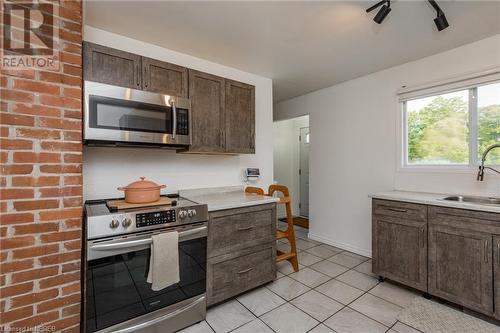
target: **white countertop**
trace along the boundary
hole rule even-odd
[[[243,186],[235,186],[231,187],[227,187],[203,189],[187,190],[180,190],[179,195],[189,200],[199,203],[208,205],[208,212],[213,211],[260,205],[279,201],[279,198],[246,193],[245,194]]]
[[[388,200],[400,201],[430,205],[448,207],[490,212],[500,213],[500,205],[488,205],[451,201],[443,200],[444,197],[453,196],[449,194],[439,194],[419,192],[395,191],[389,191],[368,195],[372,198]]]

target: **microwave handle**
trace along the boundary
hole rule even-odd
[[[176,135],[177,127],[177,112],[175,102],[175,100],[171,100],[171,104],[173,113],[173,124],[172,139],[175,139]]]
[[[152,238],[146,238],[144,239],[132,240],[124,242],[120,242],[103,244],[92,245],[89,250],[102,251],[117,250],[121,249],[134,247],[148,245],[152,244]],[[206,236],[207,229],[206,225],[201,227],[192,229],[180,232],[179,233],[179,240],[182,241],[182,239],[192,235],[200,233]]]

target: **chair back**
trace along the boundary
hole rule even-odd
[[[261,195],[265,195],[264,190],[260,188],[256,187],[249,186],[245,188],[245,192],[247,193],[251,193]]]
[[[276,192],[279,192],[283,194],[284,197],[290,197],[289,191],[287,187],[288,186],[282,185],[274,184],[269,186],[268,193],[269,196],[274,196],[272,195]]]

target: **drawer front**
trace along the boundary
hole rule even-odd
[[[260,244],[269,243],[275,239],[276,229],[276,212],[275,205],[267,206],[257,209],[239,209],[229,210],[222,214],[211,213],[209,223],[208,246],[208,258],[213,257]]]
[[[423,205],[403,202],[384,200],[374,199],[372,209],[374,214],[383,216],[387,216],[410,220],[426,222],[427,220],[427,206]]]
[[[275,249],[272,244],[267,247],[238,257],[216,262],[208,260],[208,304],[211,305],[222,301],[273,280],[276,274],[275,253]]]
[[[496,234],[500,234],[500,214],[498,213],[484,212],[445,207],[429,206],[429,223],[439,225],[484,232]]]

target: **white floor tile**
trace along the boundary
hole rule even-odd
[[[361,296],[364,292],[356,288],[350,286],[342,282],[333,279],[320,286],[314,289],[320,292],[333,299],[345,305],[349,304],[357,298]]]
[[[341,333],[383,333],[388,329],[385,326],[347,307],[346,307],[334,315],[324,322],[324,324],[331,328],[336,332]]]
[[[326,326],[322,324],[320,324],[314,328],[310,331],[307,333],[335,333],[335,332]]]
[[[367,293],[349,305],[350,307],[363,314],[389,327],[391,327],[396,321],[398,315],[402,309],[402,308],[394,304],[388,302],[382,299]]]
[[[318,245],[318,246],[313,247],[306,250],[308,252],[316,256],[326,259],[335,255],[338,253],[322,245]]]
[[[298,256],[299,264],[307,266],[313,265],[313,264],[322,260],[324,260],[321,258],[304,251],[302,251],[298,253]]]
[[[400,306],[405,307],[409,306],[414,299],[419,296],[417,292],[396,285],[388,282],[383,282],[378,285],[370,291],[370,294],[377,296],[390,302]]]
[[[321,322],[325,320],[332,315],[343,308],[343,305],[324,295],[316,291],[312,290],[298,297],[291,301],[291,303],[317,320]]]
[[[335,278],[340,281],[341,281],[364,291],[368,291],[379,283],[378,280],[373,277],[353,270],[350,270]]]
[[[313,269],[327,275],[331,277],[335,277],[347,271],[349,269],[345,267],[329,261],[328,260],[324,260],[319,262],[318,262],[310,266]]]
[[[295,307],[288,303],[287,303],[264,315],[260,319],[262,320],[277,333],[303,333],[307,332],[317,325],[319,322]]]
[[[202,322],[195,324],[184,329],[178,332],[181,333],[212,333],[214,332],[207,323],[206,321],[202,321]],[[406,332],[402,332],[400,333],[404,333]]]
[[[310,290],[310,288],[299,282],[287,276],[274,281],[266,287],[270,290],[283,298],[288,301]]]
[[[237,300],[242,304],[255,315],[258,317],[267,312],[285,303],[286,301],[265,287],[260,288],[244,294],[238,297]]]
[[[372,271],[372,261],[370,260],[367,261],[362,263],[354,268],[354,270],[374,277],[378,277]]]
[[[240,327],[233,331],[231,332],[234,333],[272,333],[274,332],[259,319],[254,319],[254,320]]]
[[[316,287],[325,282],[331,279],[331,277],[306,267],[306,268],[302,269],[297,272],[291,274],[288,276],[312,288]]]
[[[366,260],[358,258],[345,254],[346,253],[341,253],[329,258],[328,259],[328,260],[346,267],[351,268],[352,268],[360,264]]]
[[[255,316],[238,302],[234,300],[229,301],[209,309],[207,312],[206,320],[210,326],[214,329],[216,333],[223,333],[228,332],[253,320]]]

